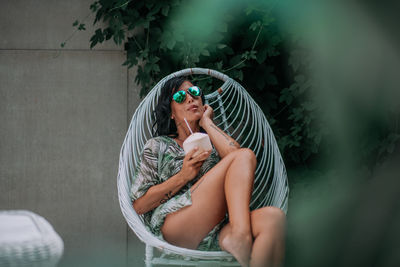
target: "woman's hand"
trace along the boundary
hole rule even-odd
[[[204,128],[203,125],[207,119],[208,119],[212,120],[213,118],[213,111],[212,107],[207,104],[206,104],[202,107],[204,107],[204,112],[201,119],[200,118],[199,125]]]
[[[176,174],[165,181],[159,184],[154,185],[149,188],[146,193],[137,199],[133,202],[133,206],[135,210],[138,214],[144,214],[156,208],[161,204],[165,203],[173,196],[184,186],[190,181],[195,178],[199,171],[205,159],[210,155],[211,151],[207,152],[199,152],[197,147],[193,149],[184,157],[182,169]]]
[[[196,147],[190,151],[185,157],[183,161],[183,165],[181,170],[180,173],[186,180],[188,182],[196,177],[201,167],[204,162],[208,157],[210,155],[211,151],[206,151],[199,154],[195,156],[192,156],[198,151],[198,147]]]

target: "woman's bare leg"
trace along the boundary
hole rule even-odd
[[[195,249],[201,241],[212,229],[217,224],[224,218],[227,210],[230,218],[230,223],[232,227],[229,232],[225,234],[223,248],[229,252],[244,266],[248,266],[252,245],[250,218],[249,204],[254,178],[254,173],[256,165],[256,159],[253,152],[248,149],[241,149],[231,153],[225,157],[207,173],[193,186],[192,201],[192,205],[184,208],[174,213],[168,215],[161,230],[165,239],[171,243],[180,246]]]
[[[282,266],[284,257],[285,239],[285,229],[286,215],[281,209],[274,207],[265,207],[256,210],[251,213],[252,226],[254,241],[252,250],[250,266],[253,267],[265,267],[269,266],[276,267]]]
[[[254,175],[256,164],[256,160],[254,154],[252,153],[243,154],[242,157],[237,158],[237,164],[232,164],[227,173],[227,178],[225,182],[225,186],[226,198],[228,209],[230,227],[224,230],[223,238],[220,241],[221,248],[231,253],[243,267],[249,265],[252,243],[251,223],[249,206],[250,202],[251,194],[253,187]],[[243,177],[251,177],[251,181],[247,178],[243,180]]]
[[[251,222],[253,238],[254,238],[251,255],[250,266],[253,267],[271,267],[269,266],[277,267],[282,265],[284,256],[284,238],[286,217],[283,211],[275,207],[264,207],[251,212]],[[219,236],[220,242],[225,239],[227,234],[231,231],[231,225],[227,224],[221,231]]]

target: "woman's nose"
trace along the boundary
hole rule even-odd
[[[193,101],[194,99],[194,98],[191,94],[187,93],[187,100],[189,103]]]

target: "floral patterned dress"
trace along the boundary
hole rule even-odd
[[[131,196],[132,202],[144,195],[151,186],[159,184],[165,181],[176,174],[181,170],[185,153],[182,147],[177,144],[175,140],[167,136],[160,136],[149,139],[145,145],[133,178],[131,189]],[[162,235],[161,228],[164,222],[166,216],[170,213],[178,211],[184,207],[192,204],[190,188],[208,171],[219,162],[220,158],[214,147],[209,157],[205,160],[197,176],[180,189],[173,197],[153,210],[144,214],[144,221],[147,229],[160,239],[164,240]],[[218,244],[218,235],[220,230],[227,221],[227,218],[220,223],[203,239],[198,248],[200,250],[221,250]]]

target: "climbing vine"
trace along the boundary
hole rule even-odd
[[[135,81],[140,85],[142,97],[163,77],[175,71],[189,67],[201,67],[214,69],[224,73],[241,83],[258,103],[268,118],[286,162],[295,164],[304,163],[312,159],[327,142],[329,131],[317,115],[321,107],[310,96],[310,90],[314,85],[308,74],[310,70],[308,51],[301,46],[301,41],[292,34],[280,28],[273,9],[277,1],[231,1],[231,6],[225,1],[208,1],[175,0],[167,1],[145,0],[101,0],[93,2],[90,8],[91,12],[95,13],[94,25],[101,20],[103,26],[96,29],[90,40],[90,48],[94,47],[98,44],[112,39],[115,44],[124,46],[126,53],[126,61],[122,63],[129,68],[137,65],[137,74]],[[217,86],[213,79],[196,77],[194,81],[203,88],[211,90]],[[85,30],[85,22],[77,20],[73,25],[76,31]],[[391,148],[399,135],[393,135],[384,142]]]

